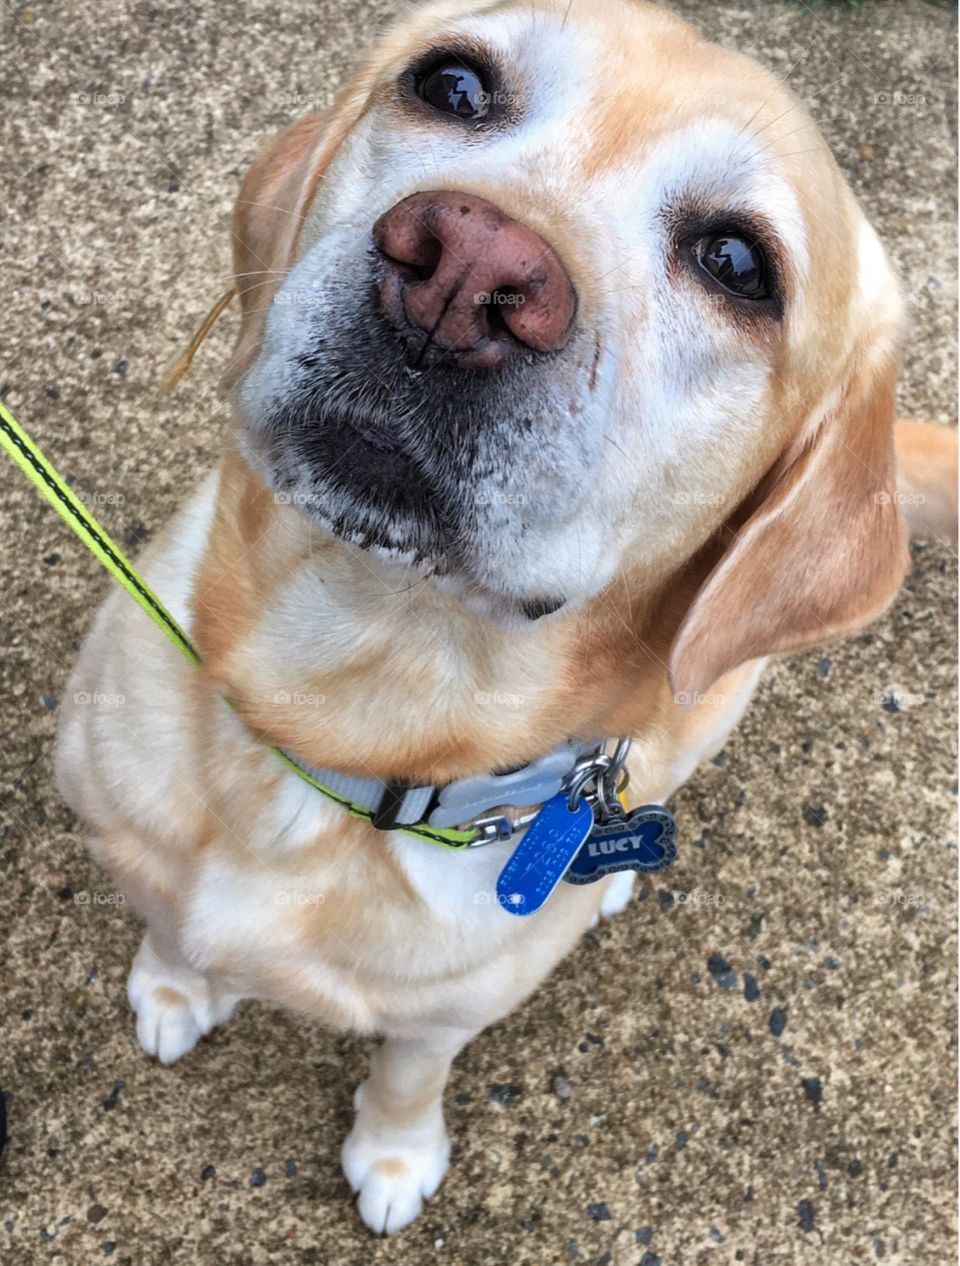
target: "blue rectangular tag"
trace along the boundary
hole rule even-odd
[[[561,793],[546,802],[525,832],[519,843],[500,873],[497,884],[497,899],[503,909],[512,914],[522,916],[531,914],[540,909],[553,891],[593,828],[594,820],[592,808],[585,800],[579,800],[574,811],[569,810],[567,793]]]

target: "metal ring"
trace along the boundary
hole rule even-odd
[[[568,798],[568,807],[572,813],[590,781],[595,783],[592,797],[600,806],[606,816],[611,816],[619,812],[620,806],[616,802],[617,793],[626,785],[624,764],[632,743],[630,738],[620,739],[612,755],[602,751],[584,758],[575,765],[571,777]]]
[[[606,768],[597,780],[597,800],[604,814],[608,817],[615,816],[621,812],[621,806],[618,801],[618,795],[625,788],[629,781],[629,773],[624,766],[632,744],[630,737],[620,740]]]
[[[575,811],[584,789],[588,783],[596,779],[598,772],[592,760],[579,771],[575,770],[568,796],[568,807],[571,813]]]

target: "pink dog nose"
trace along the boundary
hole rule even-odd
[[[494,367],[522,348],[544,353],[560,350],[570,338],[577,306],[576,295],[566,270],[554,250],[537,234],[482,198],[457,192],[438,191],[417,193],[398,203],[373,225],[373,238],[385,261],[380,291],[383,312],[401,332],[428,336],[417,341],[421,357],[430,344],[440,352],[452,354],[456,362],[478,368]]]

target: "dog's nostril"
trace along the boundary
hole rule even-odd
[[[414,221],[402,222],[391,227],[383,217],[374,228],[374,242],[382,257],[395,267],[406,281],[425,281],[433,277],[444,254],[444,243],[427,225]]]
[[[439,251],[436,260],[421,262],[407,262],[399,260],[392,261],[398,268],[406,281],[427,281],[434,275],[439,259]]]
[[[523,295],[513,288],[503,287],[495,290],[481,300],[481,304],[486,310],[485,314],[489,331],[491,337],[512,337],[513,332],[507,319],[508,314],[516,311],[523,302]]]

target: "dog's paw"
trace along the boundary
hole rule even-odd
[[[600,903],[600,914],[602,918],[608,919],[622,912],[627,906],[631,899],[636,879],[636,871],[629,870],[615,873],[608,880]]]
[[[436,1128],[415,1127],[406,1134],[392,1130],[388,1138],[365,1124],[361,1113],[343,1146],[341,1161],[344,1173],[353,1190],[358,1193],[358,1211],[365,1224],[376,1234],[392,1234],[412,1222],[422,1211],[423,1203],[435,1194],[447,1170],[450,1148],[442,1123]]]
[[[217,1025],[229,1019],[239,999],[215,987],[202,975],[186,967],[171,964],[157,955],[146,936],[134,960],[128,983],[128,999],[137,1016],[137,1036],[143,1051],[168,1065],[193,1049],[197,1042]]]

